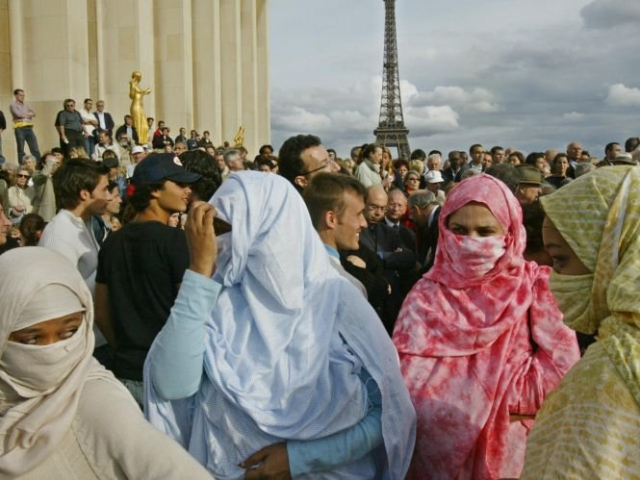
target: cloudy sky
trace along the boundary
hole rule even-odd
[[[467,149],[472,144],[513,146],[526,153],[551,148],[564,149],[569,141],[578,140],[595,155],[602,156],[605,143],[640,135],[640,0],[451,0],[447,2],[423,0],[396,0],[399,59],[404,116],[412,149]],[[272,142],[277,150],[285,139],[300,132],[319,134],[326,146],[336,148],[340,156],[346,156],[351,146],[374,140],[372,131],[378,124],[380,102],[384,25],[384,0],[270,0],[270,23]]]

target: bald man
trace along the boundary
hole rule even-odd
[[[388,192],[387,196],[388,200],[385,217],[385,224],[397,230],[400,234],[402,240],[412,251],[416,252],[417,250],[416,234],[412,230],[402,223],[403,218],[407,210],[407,198],[402,190],[398,189],[395,189]]]

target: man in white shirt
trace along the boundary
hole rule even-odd
[[[98,126],[97,127],[101,130],[105,130],[109,131],[110,135],[113,135],[113,131],[115,124],[112,117],[110,113],[104,111],[105,103],[103,100],[99,100],[96,104],[96,112],[92,113],[98,122]]]
[[[85,140],[85,149],[88,156],[91,157],[94,151],[96,141],[95,136],[95,130],[98,125],[98,121],[91,111],[93,104],[92,99],[88,98],[84,100],[83,108],[79,110],[80,115],[82,116],[83,124],[82,126]]]
[[[111,136],[107,130],[101,130],[98,136],[99,142],[95,149],[93,154],[91,158],[95,161],[98,162],[102,161],[102,156],[106,150],[111,150],[116,153],[119,161],[122,161],[122,151],[119,145],[113,142]]]
[[[99,245],[93,233],[91,222],[92,216],[104,214],[111,197],[108,187],[108,178],[103,167],[89,160],[69,159],[53,174],[53,184],[60,210],[46,226],[39,242],[39,246],[46,247],[59,253],[69,260],[78,269],[93,296],[95,288],[95,279],[98,263],[98,255]],[[98,330],[94,328],[96,335],[96,346],[106,343]]]

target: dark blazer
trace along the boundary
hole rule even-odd
[[[459,171],[455,174],[451,168],[442,170],[442,175],[444,182],[444,186],[452,182],[459,183],[462,179],[462,175],[466,168],[462,166]]]
[[[117,129],[116,134],[114,140],[117,139],[120,134],[125,134],[125,136],[127,132],[127,128],[126,124],[124,124]],[[133,140],[135,144],[139,144],[139,139],[138,134],[135,128],[136,127],[131,126],[132,130],[132,134]]]
[[[437,206],[430,226],[429,224],[424,232],[423,240],[421,247],[421,252],[423,255],[420,259],[423,263],[423,271],[428,271],[433,265],[435,258],[435,253],[437,248],[439,233],[439,219],[442,208],[441,206]]]
[[[7,128],[6,121],[5,117],[2,111],[0,111],[0,128],[1,130],[5,130]]]
[[[115,124],[111,115],[107,112],[103,112],[104,114],[104,119],[106,127],[106,131],[107,129],[112,136],[113,134],[113,130],[115,126]],[[99,123],[99,117],[97,112],[92,113],[98,121]],[[102,128],[99,125],[98,128]]]

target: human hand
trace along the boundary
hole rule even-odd
[[[271,480],[288,480],[292,478],[290,472],[287,447],[285,443],[278,443],[265,447],[252,455],[244,462],[239,465],[247,470],[245,477],[246,480],[256,480],[260,479]]]
[[[355,266],[357,267],[366,269],[366,264],[363,259],[355,255],[350,255],[346,257],[346,260],[351,263]]]
[[[185,227],[187,242],[189,248],[190,262],[189,269],[204,276],[210,277],[215,271],[215,264],[217,256],[217,245],[213,223],[216,212],[213,206],[204,202],[194,202],[191,206]]]

